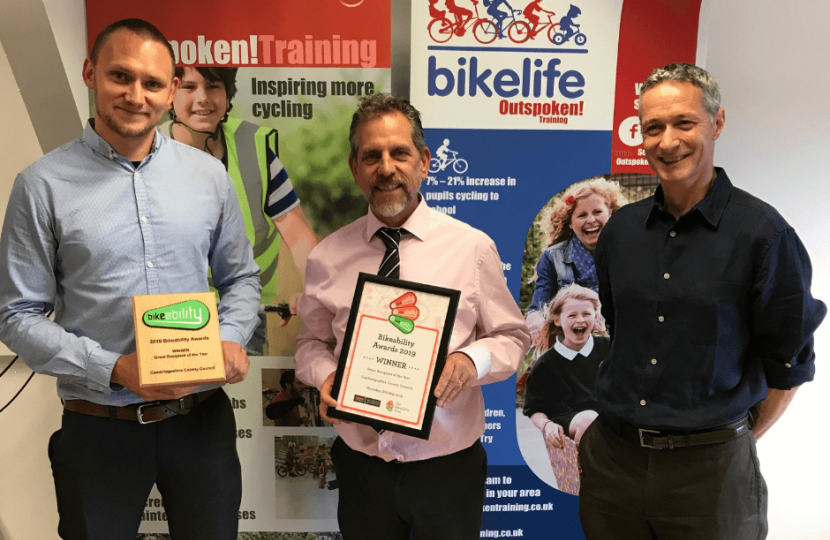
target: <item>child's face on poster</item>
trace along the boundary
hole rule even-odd
[[[578,351],[587,343],[596,323],[596,312],[594,308],[593,303],[587,300],[569,299],[564,302],[561,312],[557,315],[554,315],[554,324],[562,328],[564,335],[562,342],[569,349]]]

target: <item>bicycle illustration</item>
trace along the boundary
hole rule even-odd
[[[478,41],[483,44],[488,44],[493,42],[499,35],[499,28],[497,23],[490,19],[483,19],[478,23],[474,29],[474,33]],[[506,30],[505,33],[509,34],[510,27],[517,22],[516,16],[523,12],[520,10],[511,10],[511,14],[503,19],[503,26]]]
[[[535,39],[537,35],[541,33],[544,28],[547,28],[547,35],[549,40],[554,44],[554,38],[559,31],[560,23],[552,21],[555,13],[548,13],[548,22],[538,24],[535,30],[531,30],[530,24],[524,21],[516,21],[508,27],[507,33],[509,38],[515,43],[519,44],[525,42],[529,39]]]
[[[551,35],[551,41],[556,45],[561,45],[565,43],[570,38],[567,38],[565,33],[561,31],[561,26],[557,32]],[[587,36],[581,32],[578,25],[573,24],[577,29],[576,33],[572,37],[576,45],[581,46],[585,44],[587,40]]]
[[[475,0],[471,0],[474,6],[476,16],[467,18],[459,28],[459,23],[451,20],[445,17],[432,19],[427,28],[430,36],[436,43],[444,43],[448,41],[455,35],[462,36],[472,27],[473,35],[480,43],[485,44],[493,42],[497,35],[497,28],[491,20],[485,17],[480,17],[478,10],[479,1]]]
[[[441,159],[435,158],[431,159],[430,162],[429,173],[436,173],[445,170],[450,164],[457,174],[461,174],[467,171],[468,167],[468,162],[462,158],[456,158],[458,152],[447,150],[447,152],[451,153],[452,157],[448,159],[443,163]]]

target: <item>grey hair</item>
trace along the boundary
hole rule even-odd
[[[377,93],[366,97],[361,100],[352,118],[349,132],[350,154],[351,159],[357,159],[358,153],[357,131],[360,125],[368,120],[380,117],[393,112],[400,112],[407,118],[411,127],[412,140],[419,153],[423,153],[426,146],[419,112],[409,101],[387,93]]]
[[[698,66],[682,63],[674,63],[661,68],[655,69],[646,79],[641,87],[638,102],[638,109],[642,119],[642,97],[650,89],[665,81],[688,82],[699,88],[702,92],[704,107],[713,121],[720,107],[721,96],[717,83],[709,73]]]

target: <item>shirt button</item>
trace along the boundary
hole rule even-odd
[[[383,448],[387,448],[388,444],[386,441],[382,441],[384,442],[381,442],[381,447]]]
[[[639,404],[642,406],[645,406],[646,405],[646,401],[644,400],[640,400]]]
[[[658,316],[658,320],[660,323],[664,322],[665,319],[664,316],[660,315],[662,316]]]
[[[670,278],[670,274],[668,272],[663,274],[664,279],[668,280]]]
[[[141,219],[142,222],[147,222],[147,218],[146,216],[142,216]]]
[[[677,233],[675,232],[677,231],[670,231],[669,235],[672,237],[675,237]]]
[[[98,390],[103,392],[104,390],[105,389],[101,386],[99,386]]]
[[[152,268],[154,265],[152,261],[148,261],[147,263],[147,267]]]
[[[791,364],[790,363],[787,363],[786,362],[785,367],[790,368],[791,368]]]
[[[657,360],[656,358],[652,358],[650,362],[652,365],[656,365],[657,364]]]

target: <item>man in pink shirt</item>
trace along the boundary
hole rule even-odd
[[[505,285],[500,260],[494,244],[485,234],[428,207],[418,191],[428,172],[430,153],[425,144],[419,113],[408,101],[379,93],[365,99],[354,114],[350,131],[351,154],[349,160],[354,179],[371,206],[367,215],[331,234],[312,251],[308,261],[305,292],[298,306],[304,325],[296,352],[297,376],[321,389],[321,414],[335,426],[339,435],[330,452],[341,485],[337,517],[345,540],[370,539],[387,540],[417,538],[458,540],[479,538],[486,473],[486,455],[479,439],[484,432],[483,396],[479,385],[505,380],[513,374],[529,345],[529,336],[516,303]],[[336,403],[330,395],[359,272],[377,273],[386,252],[384,243],[376,234],[381,227],[403,229],[399,245],[400,279],[460,290],[461,294],[445,366],[434,394],[438,397],[430,438],[426,441],[388,431],[378,432],[367,426],[340,422],[325,413]]]

